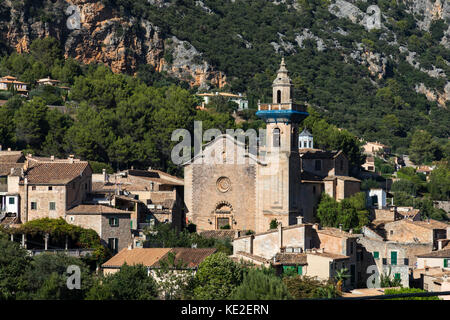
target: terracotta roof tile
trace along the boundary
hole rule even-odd
[[[300,264],[304,265],[307,264],[307,255],[304,253],[277,253],[275,256],[275,260],[277,264]]]
[[[131,214],[131,212],[104,205],[98,204],[82,204],[75,207],[74,207],[67,211],[67,214]]]
[[[28,179],[28,184],[66,184],[72,181],[77,177],[82,175],[86,171],[89,166],[88,162],[76,162],[72,163],[60,162],[55,162],[49,163],[45,162],[43,163],[37,163],[33,166],[27,170],[26,174]]]
[[[133,265],[142,264],[147,267],[150,267],[169,252],[172,248],[135,248],[130,250],[127,248],[125,248],[102,265],[102,267],[120,267],[124,264]]]
[[[450,258],[450,249],[446,249],[442,250],[434,251],[428,253],[417,255],[417,257],[424,258]]]
[[[218,250],[215,248],[173,248],[170,252],[175,253],[175,263],[182,262],[183,266],[189,268],[198,268],[199,264],[210,255],[214,254]],[[156,268],[160,267],[160,261],[168,257],[169,252],[166,255],[156,262],[154,263],[152,267]]]
[[[160,261],[168,257],[169,252],[173,252],[175,255],[175,263],[182,261],[189,268],[197,268],[200,263],[207,257],[216,252],[217,248],[135,248],[130,250],[126,248],[121,251],[116,255],[102,265],[102,267],[121,267],[125,262],[129,265],[143,264],[145,266],[155,268],[160,267]]]

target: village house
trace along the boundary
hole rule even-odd
[[[102,265],[102,271],[104,275],[109,275],[119,271],[122,266],[126,263],[128,265],[136,265],[140,264],[147,268],[148,276],[152,275],[157,281],[160,280],[156,276],[155,270],[161,268],[161,261],[168,258],[169,253],[174,255],[174,264],[178,266],[179,262],[183,267],[178,271],[194,274],[198,268],[199,264],[210,255],[214,254],[218,250],[215,248],[137,248],[131,249],[127,248],[122,250],[116,255]]]
[[[90,201],[97,203],[107,203],[123,210],[132,211],[131,220],[131,228],[134,230],[139,230],[157,223],[170,223],[179,230],[185,225],[183,193],[183,180],[179,178],[160,171],[149,168],[148,170],[129,169],[113,174],[107,174],[105,170],[102,174],[95,174],[93,177],[93,189]]]
[[[28,155],[24,157],[20,151],[0,151],[0,198],[2,205],[2,211],[15,216],[15,223],[25,223],[31,220],[43,218],[64,218],[67,210],[83,202],[86,198],[91,189],[91,177],[92,171],[88,162],[79,160],[71,156],[67,159],[45,158]]]
[[[122,210],[112,207],[100,204],[81,204],[67,210],[65,219],[70,224],[76,225],[88,229],[94,229],[100,237],[103,245],[109,248],[114,253],[116,253],[132,244],[132,237],[130,225],[130,212]]]
[[[203,99],[201,106],[197,107],[200,109],[205,109],[206,105],[208,105],[213,97],[223,97],[229,100],[230,101],[235,102],[238,106],[238,111],[240,111],[248,109],[248,101],[245,96],[243,96],[240,92],[239,94],[235,94],[224,92],[217,92],[213,93],[201,93],[195,94]]]
[[[259,265],[270,265],[276,268],[279,274],[293,269],[297,274],[315,277],[321,280],[327,280],[335,276],[337,271],[346,268],[349,272],[350,277],[345,283],[349,288],[357,285],[360,272],[358,267],[357,242],[358,235],[335,228],[320,228],[318,224],[304,223],[299,217],[298,224],[284,227],[280,225],[275,229],[260,233],[238,237],[233,240],[233,257],[236,261],[241,259]]]
[[[374,156],[381,153],[386,154],[390,154],[390,147],[377,141],[375,142],[367,142],[361,147],[364,149],[364,153],[371,156]]]
[[[0,78],[0,90],[8,91],[9,90],[13,90],[22,95],[26,95],[28,94],[27,85],[26,83],[19,81],[18,81],[16,77],[10,76],[9,75]]]
[[[376,225],[363,227],[363,236],[357,241],[362,249],[362,259],[363,263],[362,270],[366,269],[371,265],[376,265],[379,274],[391,275],[395,278],[400,279],[403,286],[408,287],[412,278],[410,274],[413,269],[417,267],[417,256],[431,251],[437,249],[440,239],[446,239],[448,225],[444,223],[433,220],[427,221],[416,221],[410,218],[402,218],[404,219],[388,222],[380,222]],[[366,274],[364,281],[371,275]]]

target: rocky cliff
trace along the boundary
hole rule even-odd
[[[206,86],[210,84],[222,87],[226,82],[226,76],[221,72],[217,71],[204,60],[201,54],[191,45],[184,41],[180,41],[175,37],[164,35],[159,28],[149,21],[120,13],[118,9],[104,5],[102,1],[84,0],[73,0],[69,2],[63,0],[19,1],[6,0],[0,4],[0,34],[6,46],[14,49],[18,52],[26,52],[34,39],[52,36],[61,41],[66,57],[72,57],[86,64],[98,62],[108,65],[115,72],[135,73],[139,64],[149,64],[159,71],[164,70],[169,74],[183,80],[188,81],[191,85]],[[171,61],[167,61],[167,56],[171,56]]]

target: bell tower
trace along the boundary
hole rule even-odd
[[[287,103],[291,103],[293,94],[293,86],[291,80],[288,75],[288,71],[285,62],[283,57],[277,75],[277,76],[272,85],[273,89],[273,99],[272,104]]]
[[[270,220],[275,219],[285,226],[297,223],[297,218],[300,214],[300,159],[298,151],[299,147],[299,123],[308,116],[305,106],[293,103],[293,85],[288,73],[285,62],[283,57],[275,79],[272,84],[273,92],[272,103],[258,103],[258,110],[256,115],[266,122],[266,129],[265,146],[261,148],[264,154],[264,165],[259,166],[257,188],[258,216],[256,220],[259,230],[269,229]]]

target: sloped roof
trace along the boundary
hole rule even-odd
[[[313,137],[313,135],[305,128],[299,135],[300,137],[304,136],[309,137]]]
[[[300,157],[303,159],[332,159],[336,157],[343,152],[341,151],[327,151],[319,149],[299,149]]]
[[[131,212],[100,204],[82,204],[77,206],[76,206],[67,211],[67,214],[131,214]]]
[[[156,268],[160,267],[160,261],[167,258],[170,252],[175,254],[175,265],[179,262],[183,263],[183,268],[198,268],[199,264],[210,255],[214,254],[218,250],[215,248],[173,248],[160,259],[153,264],[152,267]]]
[[[181,261],[185,264],[187,268],[197,268],[200,263],[206,258],[216,252],[217,248],[139,248],[129,249],[127,248],[122,250],[116,255],[102,265],[102,267],[120,267],[126,263],[130,265],[142,264],[147,267],[157,268],[161,266],[160,261],[167,258],[170,251],[175,254],[175,263]]]
[[[82,175],[89,166],[88,162],[81,161],[79,162],[70,163],[66,162],[49,162],[37,163],[27,170],[26,174],[28,179],[28,184],[66,184],[72,181],[77,177]]]
[[[450,224],[449,224],[432,219],[429,219],[429,221],[413,221],[406,219],[400,221],[404,221],[408,223],[411,223],[418,226],[429,229],[447,229],[449,226],[450,228]]]
[[[336,228],[327,227],[316,231],[319,233],[328,235],[336,237],[347,238],[355,238],[359,237],[359,235],[350,233],[349,232],[341,231],[340,229]]]
[[[102,265],[102,267],[120,267],[124,264],[133,265],[142,264],[147,267],[150,267],[169,252],[172,248],[137,248],[131,249],[125,248]]]
[[[17,175],[20,174],[22,167],[23,169],[24,164],[22,163],[0,163],[0,176],[5,175],[10,175],[11,173],[11,169],[15,169],[13,171],[13,175]]]
[[[299,264],[303,265],[307,264],[307,255],[304,253],[276,253],[275,258],[276,264]]]
[[[0,163],[22,163],[25,161],[25,157],[23,155],[21,151],[0,151]]]
[[[422,258],[450,258],[450,249],[445,249],[443,250],[433,251],[423,254],[417,255],[417,257]]]

